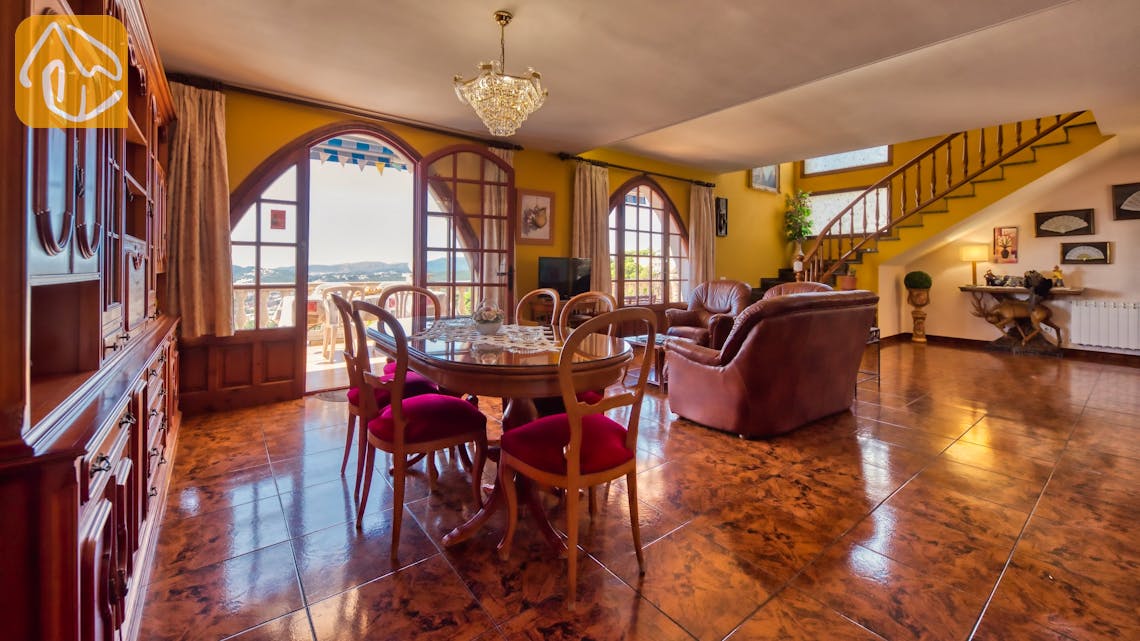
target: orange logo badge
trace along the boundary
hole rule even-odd
[[[20,23],[15,36],[15,108],[18,116],[25,125],[36,128],[123,128],[127,126],[126,76],[127,34],[122,22],[108,16],[52,16],[31,16]]]

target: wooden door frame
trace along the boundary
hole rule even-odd
[[[515,233],[517,198],[515,184],[515,170],[513,165],[491,152],[487,146],[471,144],[458,144],[439,149],[420,159],[417,163],[416,185],[414,202],[415,216],[413,235],[416,249],[414,275],[414,281],[417,286],[425,286],[427,273],[427,250],[421,251],[426,248],[426,228],[427,208],[426,195],[428,184],[428,168],[439,159],[464,152],[470,152],[495,163],[507,176],[507,216],[506,243],[508,247],[507,253],[506,298],[502,305],[503,309],[513,314],[515,296],[514,292],[515,272]],[[452,198],[458,208],[458,199]],[[462,221],[469,226],[469,221]]]
[[[183,411],[188,414],[221,410],[300,398],[305,394],[307,326],[304,321],[307,313],[305,297],[299,295],[301,289],[307,289],[310,218],[309,148],[334,136],[357,134],[377,138],[393,148],[419,170],[422,155],[396,134],[377,124],[359,120],[345,120],[318,127],[295,138],[278,149],[264,160],[230,193],[230,230],[236,227],[246,209],[255,204],[262,193],[290,167],[297,166],[297,218],[298,222],[296,282],[294,286],[298,288],[294,311],[295,327],[289,328],[257,329],[237,332],[231,337],[206,336],[182,341],[181,375],[183,382],[200,381],[205,387],[200,389],[185,385],[181,398]],[[292,378],[286,381],[267,382],[259,379],[255,366],[263,360],[261,345],[269,338],[283,338],[292,334],[294,362]],[[224,351],[241,345],[249,345],[251,381],[248,385],[222,386]],[[189,370],[194,367],[205,368],[205,372]]]

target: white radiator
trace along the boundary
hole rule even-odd
[[[1140,302],[1135,302],[1108,300],[1075,300],[1072,305],[1071,342],[1075,344],[1126,349],[1140,349]]]

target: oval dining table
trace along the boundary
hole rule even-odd
[[[546,340],[533,347],[525,343],[497,344],[494,338],[482,339],[467,331],[467,340],[454,340],[431,331],[432,321],[420,318],[401,319],[407,335],[409,368],[444,388],[470,394],[508,399],[501,419],[504,432],[538,418],[533,399],[561,396],[558,371],[561,341]],[[632,349],[624,339],[596,333],[586,339],[575,358],[573,370],[576,391],[603,389],[619,380],[632,359]],[[470,538],[503,506],[504,496],[497,475],[495,485],[479,511],[470,519],[443,537],[444,546],[451,546]],[[541,532],[551,546],[560,553],[566,551],[562,539],[550,524],[536,491],[529,483],[519,480],[519,496],[524,499]],[[391,336],[370,326],[366,331],[370,339],[390,348],[393,344]],[[500,331],[509,336],[518,333],[514,326],[504,325]],[[442,323],[461,324],[462,320],[444,319]],[[497,448],[491,448],[491,458],[497,460]],[[538,332],[540,328],[528,327],[526,333]]]

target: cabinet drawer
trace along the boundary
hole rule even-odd
[[[79,489],[81,506],[93,496],[100,496],[109,479],[113,476],[112,471],[121,459],[126,457],[133,428],[137,421],[129,409],[124,409],[118,420],[107,425],[89,449],[88,454],[79,461]]]

